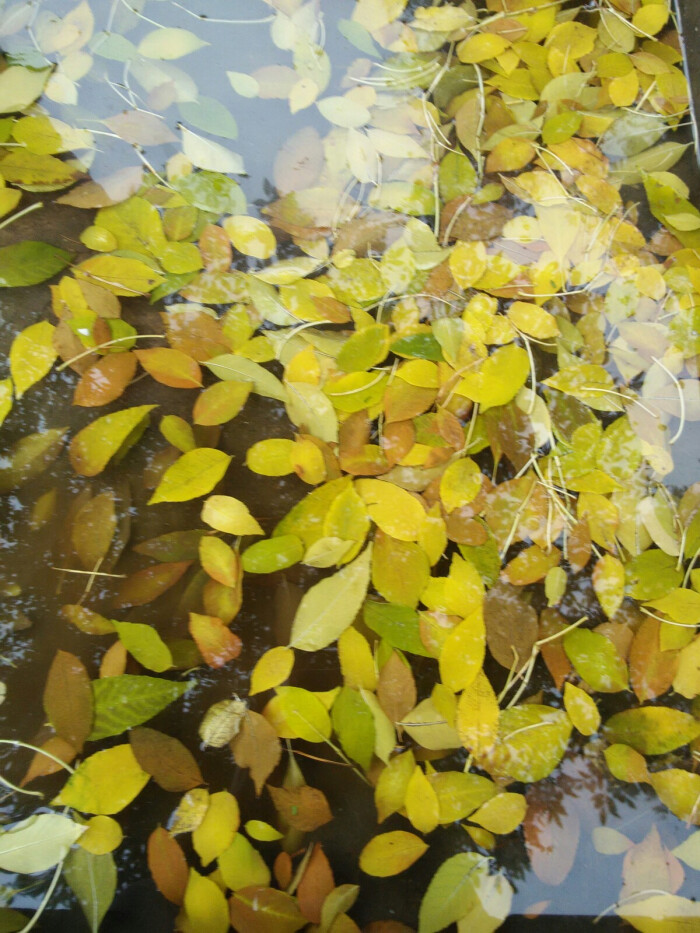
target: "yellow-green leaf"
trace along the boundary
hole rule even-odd
[[[201,447],[183,454],[172,466],[167,469],[159,485],[149,500],[149,504],[164,502],[177,502],[186,501],[209,493],[223,477],[232,458],[223,452],[213,448]]]
[[[568,682],[564,685],[564,705],[569,716],[577,730],[584,735],[593,735],[599,728],[601,719],[600,714],[594,700],[582,689]]]
[[[54,326],[46,321],[41,321],[26,328],[15,337],[11,345],[9,354],[10,372],[14,384],[16,397],[21,398],[25,391],[38,382],[49,372],[57,355],[53,345]]]
[[[71,807],[81,812],[107,815],[119,812],[137,796],[149,780],[149,775],[141,769],[129,744],[122,744],[93,754],[78,766],[52,804]]]
[[[394,831],[375,836],[362,850],[359,857],[359,863],[361,870],[370,875],[377,877],[388,877],[401,873],[417,861],[428,849],[428,845],[413,833],[402,831]]]
[[[257,661],[251,674],[251,680],[249,695],[253,695],[278,686],[288,679],[293,667],[295,658],[294,652],[290,647],[278,646],[267,650]]]
[[[69,447],[69,456],[74,470],[84,476],[94,476],[103,471],[110,459],[124,447],[129,447],[138,440],[147,422],[147,415],[156,405],[144,405],[125,409],[97,418],[74,436]]]

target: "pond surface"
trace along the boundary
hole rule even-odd
[[[615,905],[648,904],[630,923],[641,931],[693,913],[699,867],[697,618],[698,481],[698,218],[683,187],[697,191],[697,166],[682,90],[672,22],[636,19],[636,2],[578,8],[569,3],[405,4],[401,0],[231,3],[213,0],[196,9],[167,0],[5,3],[0,14],[0,44],[18,82],[57,66],[19,110],[43,121],[21,132],[3,99],[1,174],[22,193],[14,222],[0,221],[0,247],[38,240],[71,254],[54,276],[0,291],[0,344],[15,353],[14,383],[47,352],[44,336],[21,355],[18,334],[48,320],[57,354],[9,410],[2,426],[1,492],[3,739],[40,747],[69,735],[80,712],[68,680],[69,712],[46,698],[58,652],[69,653],[94,684],[117,676],[193,685],[183,698],[71,752],[45,746],[77,767],[102,750],[129,746],[129,726],[159,730],[191,751],[207,791],[236,797],[242,837],[274,872],[245,865],[250,884],[290,891],[304,907],[299,918],[266,930],[294,930],[312,921],[333,884],[312,859],[305,886],[292,881],[281,851],[292,853],[294,872],[321,842],[342,904],[319,928],[337,933],[497,929],[621,928]],[[189,831],[175,835],[187,862],[211,886],[195,898],[192,878],[170,904],[146,863],[146,842],[158,825],[171,829],[186,786],[167,792],[155,778],[123,808],[59,798],[67,776],[60,772],[28,783],[42,798],[8,790],[0,809],[7,825],[53,811],[79,821],[111,815],[124,833],[119,845],[72,850],[35,928],[48,931],[90,928],[111,931],[226,930],[200,906],[251,886],[230,884],[220,859],[236,831],[230,812],[220,822],[231,837],[208,863]],[[203,742],[202,721],[214,704],[241,698],[278,731],[282,759],[262,783],[322,790],[333,817],[306,834],[289,827],[228,746]],[[87,367],[133,350],[170,346],[195,362],[205,387],[232,383],[206,361],[234,353],[239,385],[255,385],[236,416],[194,420],[201,387],[173,386],[172,357],[161,374],[147,356],[103,406],[73,403]],[[74,445],[36,457],[31,477],[20,474],[21,439],[66,428],[66,444],[102,416],[147,405],[159,406],[112,446],[100,468],[77,469]],[[292,642],[292,675],[269,682],[300,689],[289,701],[330,708],[328,743],[312,741],[270,689],[251,694],[251,671],[262,656]],[[20,930],[43,901],[63,852],[41,872],[2,872],[4,910],[0,930]],[[91,634],[66,620],[66,605],[153,629],[172,661],[160,667],[123,633]],[[379,833],[409,833],[429,847],[391,877],[359,869],[360,854]],[[202,449],[232,457],[222,481],[171,495],[162,483],[172,465]],[[441,866],[472,853],[473,892],[453,914],[424,906]],[[202,502],[211,492],[243,502],[266,537],[202,521]],[[413,784],[378,824],[375,786],[410,748]],[[161,555],[133,547],[171,532],[221,530],[218,570],[190,538]],[[305,620],[304,597],[322,580],[361,570],[374,546],[362,593],[328,590]],[[119,322],[56,285],[81,276],[122,303]],[[285,520],[294,505],[347,476],[343,515],[329,522],[330,503]],[[610,718],[643,707],[682,717],[670,725],[613,728]],[[26,150],[76,170],[66,184],[50,184],[37,165],[7,166]],[[495,782],[471,808],[434,773]],[[4,779],[20,784],[33,752],[7,743],[0,753]],[[154,280],[134,289],[90,262],[109,255]],[[124,596],[136,573],[168,565],[172,586],[150,581]],[[689,789],[660,791],[648,774],[686,774]],[[548,739],[507,749],[514,733],[542,727]],[[492,695],[505,733],[479,725]],[[283,840],[262,841],[250,819],[281,827]],[[80,557],[95,554],[104,523],[115,526],[94,568]],[[226,624],[196,637],[191,618],[219,618]],[[609,83],[633,73],[639,86],[630,99]],[[381,602],[395,613],[382,629],[367,614]],[[553,42],[545,36],[575,20],[580,32]],[[387,686],[389,661],[412,676]],[[596,636],[579,647],[563,635],[580,631]],[[264,221],[269,235],[239,222],[244,215]],[[101,879],[86,895],[74,873]],[[248,548],[269,539],[278,549],[260,556]],[[82,147],[53,141],[86,130]],[[464,44],[488,36],[494,55]],[[195,460],[186,482],[195,482],[207,466]],[[165,236],[153,233],[153,213],[165,221]],[[186,180],[207,177],[209,188],[195,191]],[[619,35],[606,46],[601,21]],[[417,502],[423,526],[409,526]],[[361,332],[370,342],[347,349]]]

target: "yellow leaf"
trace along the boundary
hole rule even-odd
[[[322,742],[330,737],[332,729],[327,709],[315,694],[302,688],[294,687],[279,687],[276,691],[277,695],[265,707],[263,714],[273,726],[281,738],[301,738],[310,742]]]
[[[415,767],[415,760],[413,752],[409,750],[391,759],[381,772],[378,779],[375,790],[375,803],[377,810],[378,822],[383,822],[387,817],[403,808],[408,784]]]
[[[274,253],[277,244],[273,233],[269,226],[259,219],[246,215],[235,215],[224,219],[222,226],[228,235],[235,249],[244,254],[259,259],[267,259]]]
[[[110,814],[117,813],[129,804],[140,792],[149,780],[149,775],[141,769],[129,744],[123,744],[96,753],[81,763],[72,775],[52,804],[71,807],[81,812],[100,814]]]
[[[227,887],[234,891],[251,886],[257,886],[268,887],[271,879],[270,872],[264,860],[260,854],[243,835],[237,833],[229,847],[219,856],[218,865]],[[272,839],[280,838],[281,834],[277,833]]]
[[[294,664],[295,657],[293,649],[283,646],[277,646],[265,652],[257,661],[252,671],[249,695],[253,695],[278,686],[288,679]]]
[[[448,261],[450,269],[455,280],[460,287],[466,289],[475,284],[483,275],[486,269],[486,249],[484,243],[479,241],[465,242],[460,241],[455,246],[451,253]]]
[[[664,3],[648,3],[636,11],[632,19],[632,24],[634,28],[644,35],[649,36],[657,34],[666,24],[669,18],[670,12],[668,6]]]
[[[511,172],[522,168],[530,162],[535,157],[535,148],[529,140],[517,138],[506,138],[497,143],[486,159],[486,172]]]
[[[103,471],[109,461],[138,430],[145,420],[149,412],[156,406],[152,405],[143,405],[114,412],[96,419],[76,434],[71,441],[69,452],[71,464],[76,472],[84,476],[94,476]]]
[[[236,552],[220,538],[205,535],[199,541],[199,556],[202,567],[210,577],[225,586],[235,587],[239,580],[239,558]]]
[[[600,714],[594,701],[584,690],[567,682],[564,688],[564,704],[567,712],[576,729],[583,735],[593,735],[599,728],[601,720]]]
[[[696,637],[693,642],[681,649],[678,658],[678,667],[676,675],[673,681],[673,689],[678,693],[690,699],[694,698],[700,694],[700,637]]]
[[[501,793],[493,797],[485,803],[475,812],[469,816],[470,821],[474,822],[491,832],[499,835],[511,833],[523,822],[527,808],[527,803],[524,795],[515,793]]]
[[[458,702],[455,724],[462,744],[478,758],[482,753],[486,752],[494,745],[498,732],[499,710],[498,700],[490,683],[483,670],[479,670],[473,682],[461,695]]]
[[[592,576],[594,591],[608,619],[613,617],[622,604],[626,582],[625,569],[621,562],[611,555],[604,555],[595,565]]]
[[[127,296],[146,295],[164,280],[162,275],[140,260],[108,255],[93,256],[76,267],[74,271],[76,278],[98,285],[117,295]]]
[[[463,40],[457,47],[459,61],[470,64],[476,64],[496,57],[510,47],[511,43],[498,33],[480,33]]]
[[[530,371],[530,365],[527,353],[523,348],[511,344],[497,350],[482,363],[479,369],[466,374],[459,383],[455,391],[459,394],[478,402],[483,410],[507,404],[517,394],[524,384]]]
[[[172,466],[167,469],[160,483],[151,497],[148,504],[163,502],[177,502],[186,501],[206,494],[211,491],[223,477],[232,458],[223,452],[213,448],[201,447],[183,454]]]
[[[467,457],[450,464],[443,474],[440,483],[440,497],[448,513],[473,501],[481,489],[483,478],[480,468],[475,461]]]
[[[441,681],[453,691],[465,690],[473,683],[483,664],[486,644],[485,629],[482,611],[478,609],[465,618],[447,637],[442,647],[439,662]]]
[[[559,337],[559,329],[555,317],[536,304],[522,301],[514,301],[507,310],[508,317],[517,328],[535,339],[546,340]]]
[[[359,857],[359,865],[362,871],[375,877],[388,877],[401,873],[417,861],[428,848],[427,844],[418,837],[411,833],[403,831],[394,831],[375,836],[363,849]]]
[[[345,686],[355,688],[362,688],[372,691],[376,690],[377,676],[374,659],[368,641],[357,629],[350,627],[341,634],[338,641],[338,653],[341,670]]]
[[[230,496],[220,495],[214,495],[207,498],[204,502],[200,518],[209,526],[221,532],[238,536],[264,534],[263,530],[255,518],[251,515],[247,506],[240,500]]]
[[[425,517],[425,509],[418,498],[405,490],[388,482],[372,479],[361,479],[356,484],[356,489],[366,504],[371,518],[384,532],[400,540],[413,542],[418,537]]]
[[[185,933],[226,933],[229,929],[229,911],[226,899],[223,893],[216,883],[209,878],[202,876],[191,868],[184,896],[183,910],[184,914],[180,921],[180,929]]]
[[[419,832],[428,833],[433,831],[439,823],[439,803],[435,791],[419,765],[416,765],[407,785],[404,804],[409,821]]]
[[[108,816],[98,815],[90,819],[87,824],[87,830],[80,838],[78,844],[84,849],[94,855],[102,855],[113,851],[120,845],[123,838],[123,833],[121,827],[117,821]]]
[[[192,834],[192,843],[204,866],[209,864],[226,850],[231,844],[240,824],[240,813],[236,798],[226,790],[210,795],[207,810],[201,822],[194,830]]]
[[[9,354],[10,372],[14,384],[16,397],[21,398],[25,391],[38,382],[49,372],[57,355],[53,345],[54,326],[46,321],[41,321],[26,328],[15,337],[11,345]]]
[[[292,440],[281,438],[268,438],[252,445],[248,450],[246,456],[246,466],[252,471],[260,475],[271,476],[281,476],[286,475],[295,471],[290,460],[296,443]]]

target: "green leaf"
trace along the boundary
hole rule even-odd
[[[250,573],[270,573],[288,568],[301,560],[304,554],[304,549],[301,540],[295,535],[282,535],[257,542],[249,546],[241,555],[241,563],[244,571]]]
[[[342,687],[332,707],[332,723],[341,745],[346,754],[363,768],[368,770],[374,752],[375,738],[375,727],[372,712],[358,692],[350,687]]]
[[[171,653],[156,630],[152,626],[140,623],[124,622],[119,622],[115,620],[114,625],[120,640],[130,654],[143,666],[155,672],[162,672],[171,667],[173,662]]]
[[[36,814],[0,833],[0,868],[5,871],[26,874],[44,871],[52,867],[65,858],[71,847],[86,830],[86,826],[81,826],[65,816],[55,813]]]
[[[189,101],[179,102],[178,107],[182,118],[199,129],[229,139],[236,139],[238,135],[238,129],[236,121],[229,109],[216,99],[202,95],[195,101]]]
[[[117,871],[112,853],[95,855],[78,846],[69,854],[64,866],[64,876],[69,886],[75,895],[82,909],[92,933],[97,933],[102,922],[113,901],[117,885]]]
[[[163,502],[181,502],[205,495],[213,489],[223,477],[232,458],[223,452],[214,448],[200,447],[186,453],[167,469],[160,483],[151,497],[148,504]]]
[[[117,735],[134,726],[140,725],[156,715],[194,686],[196,681],[190,681],[182,684],[148,676],[124,674],[92,681],[95,712],[91,741]]]
[[[70,253],[46,243],[37,241],[25,241],[0,248],[0,287],[15,287],[36,285],[51,278],[67,266],[72,258]]]
[[[406,606],[388,603],[380,603],[370,599],[365,603],[363,613],[364,622],[369,628],[387,641],[392,647],[415,654],[427,657],[431,656],[425,647],[420,637],[419,620],[419,613]]]
[[[302,599],[293,622],[289,646],[308,651],[321,650],[335,641],[354,620],[364,601],[370,578],[371,544],[362,554],[335,574],[308,589]]]
[[[468,913],[474,902],[474,881],[472,875],[480,866],[487,864],[487,859],[476,853],[460,853],[443,862],[431,880],[421,903],[419,918],[419,933],[435,933],[460,920]]]
[[[146,427],[148,414],[156,405],[142,405],[101,416],[93,421],[74,436],[69,447],[69,456],[74,470],[82,476],[95,476],[104,470],[111,458],[122,451],[126,451],[137,442]]]
[[[598,692],[611,693],[627,690],[628,678],[627,666],[621,658],[612,642],[605,635],[581,628],[569,632],[564,638],[563,644],[566,654],[578,673],[588,685]]]
[[[238,214],[245,213],[246,207],[245,195],[237,182],[218,172],[200,171],[174,179],[172,185],[185,199],[188,203],[198,208],[218,215],[225,214]]]
[[[673,708],[650,706],[625,710],[610,717],[605,724],[603,731],[607,740],[612,743],[621,743],[629,746],[644,755],[655,755],[668,753],[692,741],[700,735],[700,722],[689,714]]]

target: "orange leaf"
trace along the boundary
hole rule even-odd
[[[109,354],[99,360],[84,372],[75,389],[73,400],[74,405],[86,407],[97,407],[113,401],[120,397],[136,372],[136,360],[132,352]]]
[[[58,650],[49,671],[43,697],[44,709],[57,734],[77,750],[81,749],[92,730],[93,714],[93,701],[89,675],[81,660],[72,654]]]
[[[62,770],[61,765],[45,755],[38,751],[33,757],[28,769],[20,784],[22,787],[39,777],[48,776]],[[73,761],[77,753],[71,744],[58,736],[54,736],[42,743],[41,748],[68,764]]]
[[[162,563],[137,572],[128,577],[121,586],[118,595],[113,603],[114,608],[144,605],[153,601],[177,583],[192,563],[191,561],[179,561],[181,562]]]
[[[189,631],[205,661],[210,667],[217,668],[221,667],[240,654],[241,646],[241,640],[218,617],[198,614],[190,612]]]
[[[320,923],[323,904],[326,897],[335,887],[333,872],[320,844],[316,842],[303,876],[297,888],[297,898],[301,912],[308,920],[314,923]]]
[[[186,860],[181,848],[175,839],[163,827],[158,827],[150,835],[147,845],[147,859],[149,868],[155,884],[160,893],[167,899],[177,905],[182,905],[188,878],[188,868]]]
[[[184,352],[175,349],[158,347],[149,349],[133,351],[142,366],[155,380],[167,386],[175,388],[196,388],[202,386],[202,376],[199,364]]]

